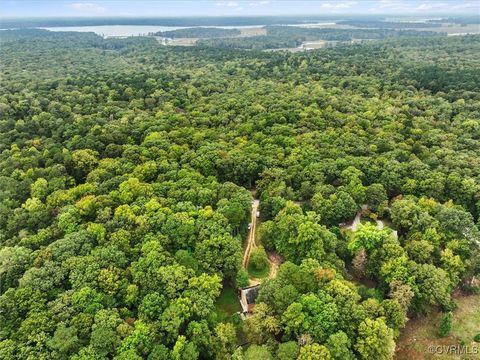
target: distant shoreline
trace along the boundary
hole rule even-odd
[[[249,26],[260,25],[293,24],[299,25],[307,23],[331,21],[336,22],[341,17],[342,20],[379,21],[389,21],[391,16],[387,17],[383,15],[367,16],[313,15],[297,15],[295,16],[247,16],[237,17],[233,16],[225,17],[217,17],[213,16],[207,17],[91,17],[39,18],[0,18],[0,28],[16,28],[49,27],[96,26],[109,25],[129,25],[185,27],[202,26]],[[439,21],[438,16],[427,17],[423,16],[413,16],[397,17],[396,21],[408,22],[419,21],[427,23],[430,21]]]

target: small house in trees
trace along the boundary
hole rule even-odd
[[[243,311],[243,313],[250,313],[252,310],[255,304],[256,299],[258,295],[259,289],[259,285],[253,285],[255,286],[251,286],[241,289],[240,290],[240,301]]]

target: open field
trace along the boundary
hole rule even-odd
[[[303,43],[304,48],[315,49],[322,48],[326,46],[327,41],[323,40],[318,40],[316,41],[307,41]]]
[[[234,288],[232,287],[224,287],[216,303],[216,311],[219,321],[223,321],[228,320],[229,317],[239,311],[241,311],[241,306],[238,297]]]
[[[238,29],[241,31],[241,35],[240,36],[244,37],[257,36],[262,35],[266,35],[266,30],[265,28],[253,27],[251,28],[244,28]]]
[[[480,344],[474,342],[473,337],[480,332],[480,295],[474,295],[457,298],[458,307],[454,312],[452,330],[449,336],[442,338],[437,337],[437,333],[442,315],[439,311],[426,317],[421,317],[410,320],[397,341],[396,355],[394,359],[398,360],[445,359],[443,360],[480,359]],[[458,346],[463,345],[468,346],[470,350],[476,348],[478,350],[477,354],[434,354],[430,353],[429,347],[435,346]]]
[[[198,39],[196,38],[182,38],[170,39],[166,40],[165,38],[161,37],[155,36],[155,38],[159,43],[160,44],[164,45],[177,46],[193,46]]]

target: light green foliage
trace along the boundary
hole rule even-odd
[[[58,218],[58,227],[63,230],[66,234],[74,232],[77,228],[80,222],[80,216],[79,212],[76,208],[72,207],[67,207],[69,208],[64,208]]]
[[[349,250],[354,254],[360,249],[365,249],[369,252],[378,247],[390,236],[387,230],[379,230],[375,225],[369,224],[360,225],[357,230],[354,234],[353,239],[348,245]]]
[[[415,279],[415,283],[417,291],[414,300],[418,306],[423,306],[425,307],[438,305],[447,306],[450,301],[450,297],[451,283],[445,271],[430,264],[423,264],[421,265],[413,265],[412,274]]]
[[[409,229],[413,228],[417,229],[421,218],[421,208],[416,204],[414,200],[410,199],[395,201],[392,205],[391,210],[391,214],[393,222],[397,227],[402,228]]]
[[[249,285],[249,276],[247,272],[244,268],[240,268],[236,276],[235,283],[235,284],[237,288],[241,288],[245,287]]]
[[[426,240],[411,240],[406,244],[405,249],[407,251],[410,258],[418,263],[432,263],[433,257],[434,245]]]
[[[318,359],[327,360],[333,360],[333,358],[330,353],[330,352],[325,346],[314,343],[310,345],[306,345],[300,348],[300,352],[298,357],[297,360],[314,360]]]
[[[405,310],[403,309],[401,305],[397,300],[393,299],[387,299],[382,302],[382,314],[384,315],[386,324],[398,334],[398,330],[404,327],[407,319]]]
[[[460,278],[460,276],[465,269],[465,267],[459,255],[455,255],[451,249],[446,249],[442,251],[440,258],[442,263],[442,267],[448,274],[452,284],[457,284]]]
[[[31,194],[32,198],[37,198],[41,200],[45,199],[48,193],[48,182],[46,179],[42,178],[38,178],[31,186]]]
[[[201,268],[205,271],[211,273],[218,273],[226,277],[233,277],[240,266],[241,254],[241,246],[238,240],[228,235],[223,236],[213,237],[198,244],[195,249],[195,257],[199,260]]]
[[[327,199],[320,193],[315,194],[312,200],[312,205],[314,209],[320,216],[323,222],[332,225],[334,225],[346,220],[353,218],[358,208],[357,204],[350,194],[340,189],[337,193],[331,194]]]
[[[78,172],[78,176],[84,177],[92,170],[93,170],[95,166],[98,162],[98,152],[90,149],[80,149],[82,150],[77,150],[72,153],[72,157],[73,163]]]
[[[168,303],[164,295],[159,293],[154,292],[148,294],[143,298],[141,303],[139,307],[139,316],[146,319],[155,320],[159,318],[165,309]]]
[[[393,331],[386,326],[385,322],[381,319],[374,320],[370,319],[367,319],[359,325],[358,336],[355,347],[362,359],[370,359],[387,360],[392,358],[395,348],[395,344],[393,340]]]
[[[229,354],[233,352],[236,346],[236,334],[235,329],[232,324],[228,324],[220,323],[215,327],[214,332],[213,347],[215,355],[215,359],[219,360],[227,358]]]
[[[253,310],[253,314],[245,320],[245,324],[244,324],[246,336],[250,343],[257,344],[265,344],[268,340],[273,338],[280,333],[280,323],[277,318],[273,316],[271,311],[265,303],[258,303]]]
[[[279,346],[277,352],[277,356],[279,360],[285,360],[296,359],[298,355],[299,351],[299,346],[293,341],[287,341],[289,342],[281,343]]]
[[[246,360],[273,360],[273,356],[269,350],[266,346],[252,345],[245,351],[244,358]]]
[[[199,353],[203,355],[207,355],[211,356],[212,350],[212,332],[209,326],[209,323],[205,320],[201,320],[200,322],[194,321],[190,322],[187,328],[186,334],[188,338],[192,341]]]
[[[259,246],[252,251],[250,255],[250,263],[256,270],[260,270],[263,269],[268,266],[268,258],[264,248],[261,246]]]
[[[341,331],[335,333],[330,335],[326,343],[326,346],[329,350],[334,360],[354,360],[355,356],[352,351],[352,345],[351,341],[345,333]]]
[[[176,300],[172,301],[169,305],[163,312],[159,320],[160,324],[160,329],[164,335],[168,343],[173,343],[178,336],[181,329],[185,324],[191,315],[191,301],[186,298],[177,298]]]
[[[283,316],[283,321],[288,332],[298,336],[305,334],[309,334],[314,340],[322,343],[325,342],[329,335],[333,333],[337,329],[338,319],[338,312],[336,304],[328,294],[322,292],[318,296],[311,294],[302,296],[298,303],[291,304]]]
[[[287,203],[285,208],[281,210],[275,219],[275,224],[271,230],[272,234],[270,236],[274,236],[275,247],[290,261],[297,262],[303,258],[312,258],[320,260],[324,257],[326,249],[330,251],[335,247],[336,241],[335,235],[328,231],[326,227],[319,224],[320,218],[313,212],[309,212],[304,215],[300,207],[292,203]]]
[[[179,336],[173,348],[172,353],[172,360],[194,360],[198,358],[198,353],[193,343],[188,342],[184,336]]]
[[[184,293],[192,302],[192,312],[201,318],[205,318],[214,311],[214,301],[219,295],[222,287],[221,282],[221,278],[217,275],[212,275],[202,274],[197,277],[191,277],[188,281],[188,286]]]

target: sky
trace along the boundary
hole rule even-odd
[[[283,0],[259,1],[249,0],[225,1],[221,0],[209,1],[157,1],[153,0],[121,1],[116,0],[104,1],[91,0],[85,1],[72,0],[44,1],[0,0],[0,17],[90,17],[94,16],[161,17],[188,16],[227,16],[282,15],[354,15],[358,14],[413,15],[417,16],[438,14],[445,15],[457,15],[464,14],[480,16],[480,0],[359,0],[289,1]]]

